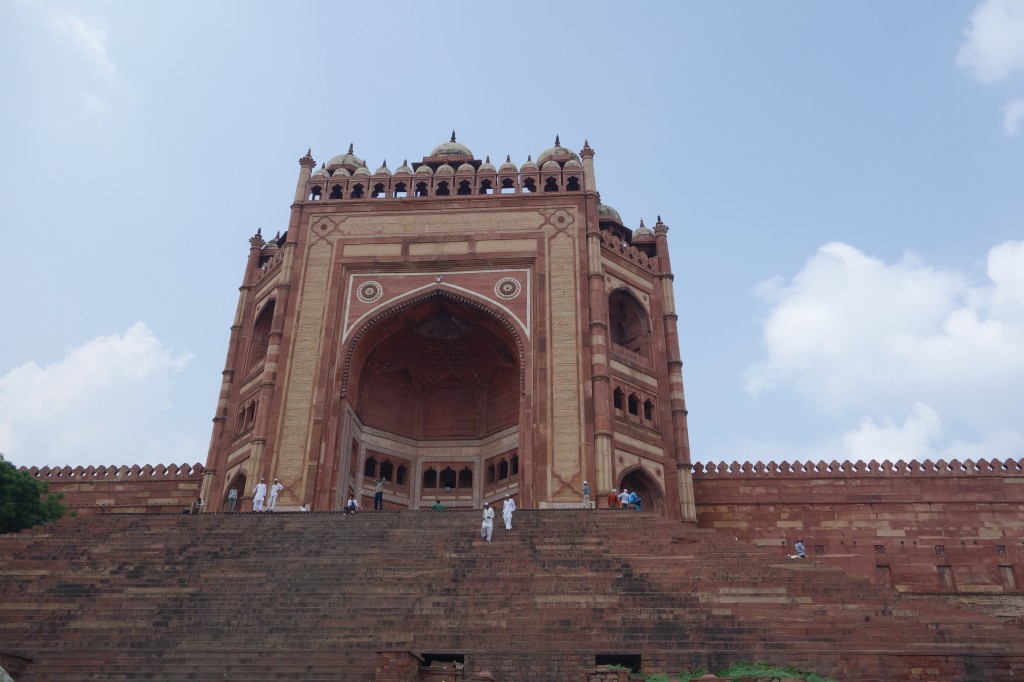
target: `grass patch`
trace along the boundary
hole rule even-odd
[[[733,680],[743,677],[803,677],[809,682],[837,682],[832,678],[827,677],[808,671],[804,671],[791,667],[783,667],[760,663],[738,662],[715,674],[720,677]],[[690,682],[707,674],[707,670],[703,668],[697,668],[692,670],[674,675],[669,675],[662,673],[651,674],[644,677],[644,682],[667,682],[671,680],[678,680],[682,682]]]

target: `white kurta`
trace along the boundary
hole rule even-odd
[[[511,530],[512,526],[512,515],[516,508],[514,500],[510,498],[504,500],[502,516],[507,530]]]
[[[264,500],[266,496],[267,488],[266,484],[261,482],[254,488],[253,511],[262,511]]]
[[[490,542],[492,537],[493,527],[494,510],[487,506],[483,511],[483,519],[481,529],[481,537]]]
[[[278,482],[273,485],[270,490],[270,494],[267,507],[269,511],[274,511],[279,492],[283,489],[284,486]]]

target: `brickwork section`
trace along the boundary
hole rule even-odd
[[[1024,668],[1024,631],[970,610],[948,608],[938,600],[903,595],[819,561],[792,562],[742,541],[649,514],[620,511],[525,511],[517,512],[512,533],[498,526],[492,543],[479,540],[479,512],[317,513],[162,515],[106,515],[74,519],[1,537],[0,636],[4,655],[30,661],[18,675],[19,682],[107,679],[426,680],[439,660],[460,660],[465,680],[587,679],[599,656],[638,656],[644,671],[672,673],[700,666],[717,671],[743,658],[822,672],[846,682],[982,680],[996,682],[1018,679]]]
[[[693,468],[698,524],[759,545],[781,556],[792,552],[795,539],[803,538],[807,554],[907,592],[986,596],[991,599],[975,599],[975,606],[1008,618],[1024,618],[1024,543],[1024,460],[1000,462],[958,462],[878,464],[825,462],[778,466],[757,464],[698,464]]]
[[[204,467],[198,463],[193,465],[121,466],[20,468],[39,480],[47,482],[49,493],[63,493],[62,503],[71,511],[85,516],[102,513],[139,513],[176,512],[184,509],[200,496]]]

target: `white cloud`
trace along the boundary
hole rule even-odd
[[[957,65],[965,69],[983,83],[990,84],[1006,80],[1015,74],[1024,74],[1024,0],[987,0],[978,6],[971,17],[969,26],[965,31],[966,39],[960,48],[957,58]]]
[[[0,378],[0,449],[10,461],[20,466],[62,465],[72,461],[85,464],[173,463],[179,463],[184,435],[176,431],[169,421],[171,375],[182,370],[191,357],[165,348],[144,323],[138,322],[122,335],[102,336],[70,350],[62,360],[45,366],[30,362],[13,369]],[[191,463],[202,456],[188,458]]]
[[[861,417],[860,427],[843,435],[843,448],[851,458],[879,457],[890,452],[904,458],[936,453],[970,441],[1013,443],[1020,405],[1024,405],[1024,241],[1007,241],[989,250],[985,280],[973,282],[968,273],[932,268],[910,253],[892,265],[844,243],[826,243],[788,283],[780,277],[760,283],[756,292],[771,305],[763,326],[764,358],[747,369],[744,379],[746,391],[755,396],[774,390],[792,391],[808,400],[815,408],[840,418]],[[901,426],[895,426],[891,415],[908,415]],[[1002,441],[991,435],[1003,431]]]
[[[922,403],[915,403],[912,408],[912,412],[901,426],[894,425],[890,419],[884,419],[881,425],[870,417],[864,417],[858,428],[843,434],[843,447],[846,458],[852,460],[885,459],[895,461],[901,459],[908,461],[914,459],[923,459],[933,452],[933,445],[942,435],[943,431],[940,417],[934,409]]]
[[[1013,136],[1018,133],[1022,123],[1024,123],[1024,98],[1018,98],[1008,103],[1004,108],[1004,119],[1003,130],[1005,135],[1009,136]]]
[[[956,63],[981,83],[992,84],[1007,81],[1024,76],[1024,0],[985,0],[975,10],[965,31],[965,40],[958,53]],[[1024,100],[1018,99],[1007,104],[1004,110],[1003,130],[1007,136],[1015,135],[1024,117]]]

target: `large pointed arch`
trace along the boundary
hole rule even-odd
[[[643,501],[643,511],[666,515],[666,503],[664,491],[655,478],[639,463],[621,472],[619,479],[618,490],[626,489],[631,492],[636,491]]]

